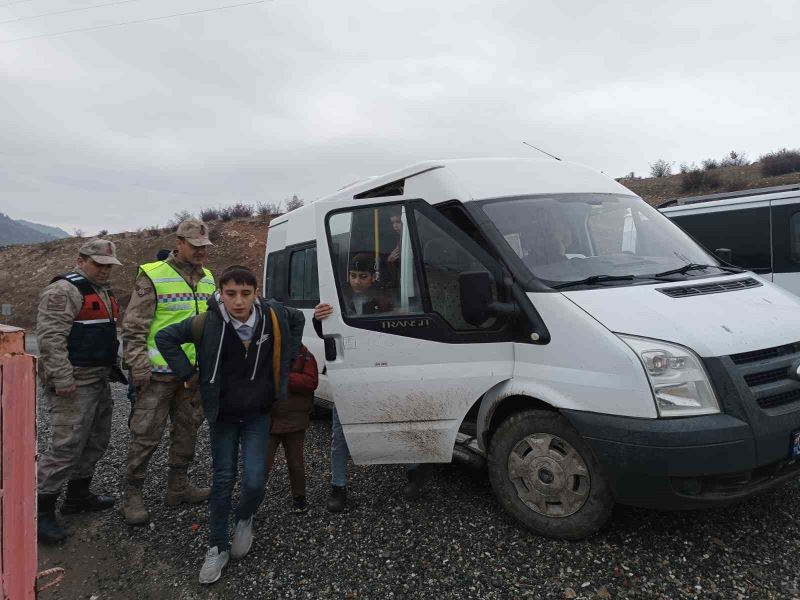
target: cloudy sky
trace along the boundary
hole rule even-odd
[[[431,158],[536,154],[520,143],[525,140],[564,158],[591,165],[613,176],[646,173],[654,159],[694,162],[737,148],[752,157],[781,147],[800,147],[798,2],[793,0],[633,2],[428,1],[372,2],[278,0],[216,11],[62,35],[50,34],[238,4],[249,0],[116,0],[55,0],[0,0],[0,213],[72,229],[122,231],[165,222],[177,211],[238,202],[279,201],[295,193],[310,202],[356,179]]]

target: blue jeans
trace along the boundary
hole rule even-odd
[[[262,415],[242,423],[232,423],[218,422],[209,424],[213,474],[212,485],[209,503],[210,521],[210,538],[209,547],[217,546],[221,552],[230,548],[228,533],[233,490],[237,475],[239,450],[241,444],[243,464],[240,491],[240,499],[236,511],[236,521],[247,519],[255,513],[264,499],[266,479],[266,463],[270,424],[270,415]]]
[[[331,464],[331,484],[334,486],[345,487],[347,483],[347,466],[350,455],[349,450],[337,412],[333,407],[332,416]],[[415,469],[419,467],[419,463],[412,463],[406,465],[407,472]]]
[[[331,484],[334,486],[344,487],[347,483],[347,465],[350,454],[336,408],[333,408],[332,415],[331,463]]]

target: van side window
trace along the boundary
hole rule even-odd
[[[796,212],[791,217],[789,222],[790,238],[790,245],[791,259],[796,263],[800,263],[800,212]]]
[[[736,266],[761,272],[770,272],[772,268],[770,213],[769,207],[763,207],[721,211],[713,211],[683,216],[679,214],[671,215],[672,220],[710,252],[714,253],[717,248],[729,248],[732,252],[732,263]]]
[[[336,213],[329,218],[328,227],[335,278],[342,302],[342,310],[350,318],[417,314],[422,312],[422,304],[415,270],[413,246],[410,241],[409,230],[405,208],[399,203]]]
[[[497,320],[494,316],[478,326],[469,324],[462,313],[460,297],[459,277],[461,273],[480,271],[489,272],[481,262],[459,242],[420,212],[415,211],[414,218],[416,225],[419,244],[422,254],[422,261],[426,285],[432,311],[438,313],[452,328],[460,331],[490,329],[497,325]],[[493,299],[497,300],[498,296],[497,284],[493,279],[492,292]]]
[[[265,291],[264,296],[267,298],[273,298],[280,301],[284,301],[288,298],[287,281],[287,252],[283,250],[270,254],[267,261],[266,278],[264,285]]]
[[[317,256],[316,245],[291,250],[289,261],[289,300],[305,300],[319,302],[319,290]]]

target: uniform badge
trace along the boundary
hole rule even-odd
[[[66,310],[67,303],[67,299],[65,295],[55,295],[48,298],[47,306],[47,310],[62,312]]]

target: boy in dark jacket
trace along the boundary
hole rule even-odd
[[[313,393],[318,384],[318,368],[315,358],[305,346],[301,346],[300,354],[294,359],[289,376],[289,393],[287,399],[274,404],[272,409],[270,435],[268,446],[267,465],[267,473],[271,471],[278,446],[283,445],[288,469],[294,512],[303,514],[307,509],[307,502],[305,496],[305,471],[303,454],[305,433],[309,423],[309,417],[313,402]]]
[[[186,387],[197,386],[198,376],[180,345],[194,343],[197,350],[200,389],[204,412],[209,424],[213,471],[212,487],[209,504],[210,536],[209,549],[199,575],[199,583],[212,583],[218,580],[229,558],[241,558],[251,549],[253,517],[263,500],[266,476],[266,462],[272,402],[286,400],[291,360],[299,353],[304,321],[302,312],[258,298],[257,280],[252,271],[243,266],[230,266],[221,274],[218,293],[208,299],[208,312],[162,329],[156,336],[156,344],[175,375],[183,380]],[[240,445],[243,465],[240,500],[236,510],[236,526],[232,541],[227,542],[232,493],[236,478]]]

